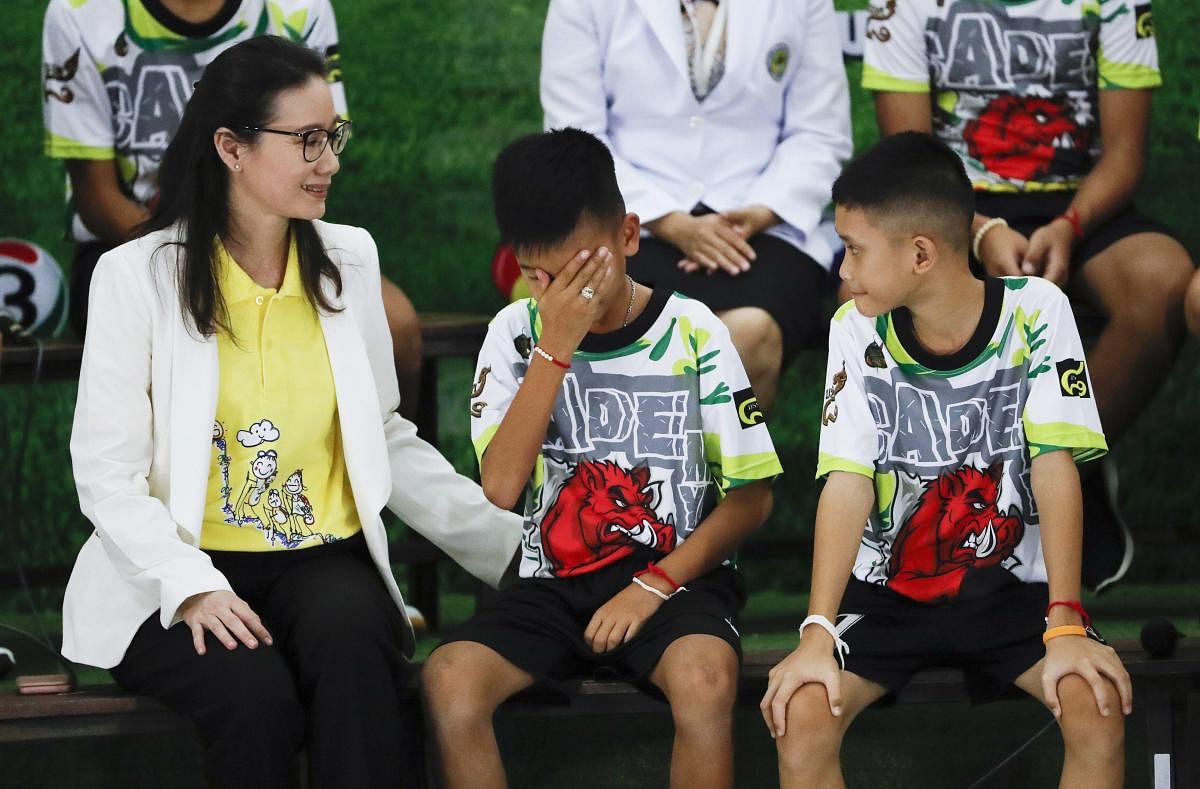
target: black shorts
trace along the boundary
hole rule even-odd
[[[1045,610],[1049,600],[1047,584],[1014,581],[985,596],[938,605],[915,602],[885,587],[850,578],[838,618],[838,628],[850,651],[845,659],[845,670],[886,687],[892,697],[920,670],[937,667],[955,667],[964,669],[969,697],[974,704],[995,700],[1011,686],[1014,680],[1044,657]]]
[[[722,566],[684,585],[689,591],[678,593],[659,607],[632,640],[607,653],[595,654],[583,635],[595,611],[630,583],[631,576],[659,554],[639,552],[585,575],[550,579],[523,579],[503,590],[465,623],[449,632],[440,646],[461,640],[484,644],[543,684],[565,690],[569,680],[599,675],[627,680],[649,692],[660,695],[647,679],[670,644],[680,637],[695,634],[714,635],[729,644],[741,662],[741,645],[735,617],[745,602],[744,582],[738,570]]]
[[[1013,229],[1027,236],[1066,211],[1075,195],[1073,191],[1018,194],[975,192],[976,211],[984,216],[1004,218]],[[1178,240],[1171,230],[1164,225],[1140,212],[1133,204],[1129,204],[1101,224],[1088,230],[1087,235],[1073,248],[1071,266],[1073,272],[1081,268],[1090,260],[1110,246],[1126,237],[1140,233],[1159,233]]]

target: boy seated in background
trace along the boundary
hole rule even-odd
[[[928,135],[910,132],[888,137],[849,165],[833,186],[837,230],[847,247],[840,274],[853,297],[831,320],[827,389],[823,404],[818,476],[829,476],[817,512],[810,604],[797,649],[773,669],[761,711],[777,744],[782,787],[841,787],[840,743],[851,722],[867,705],[902,688],[921,668],[944,664],[964,667],[972,701],[992,700],[1013,683],[1050,707],[1066,741],[1062,786],[1120,787],[1124,775],[1123,716],[1131,711],[1131,682],[1116,653],[1099,639],[1080,603],[1081,495],[1076,463],[1099,458],[1106,450],[1082,348],[1067,297],[1051,283],[1037,277],[975,278],[967,265],[974,195],[957,155]]]
[[[639,248],[639,217],[625,211],[608,148],[585,131],[566,129],[520,138],[501,153],[494,166],[493,195],[502,242],[512,244],[534,297],[510,304],[492,321],[479,358],[470,412],[485,494],[498,506],[511,509],[526,492],[519,579],[435,649],[422,675],[447,787],[503,787],[506,778],[491,723],[494,710],[507,698],[538,681],[561,681],[606,666],[669,701],[676,726],[670,785],[677,787],[732,786],[732,719],[741,650],[734,620],[745,599],[741,576],[726,561],[743,539],[762,524],[771,509],[770,481],[782,470],[749,383],[723,324],[702,303],[640,286],[625,274],[625,259]]]

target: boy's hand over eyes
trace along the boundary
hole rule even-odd
[[[557,359],[569,360],[581,341],[606,308],[602,297],[612,276],[612,253],[604,246],[594,252],[583,250],[576,254],[554,278],[539,268],[537,274],[541,293],[536,293],[539,311],[542,321],[542,332],[537,344]],[[583,292],[585,287],[591,288],[592,298],[585,298]]]

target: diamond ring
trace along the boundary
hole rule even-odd
[[[585,300],[592,300],[595,295],[594,289],[590,286],[586,286],[581,289],[580,294]]]

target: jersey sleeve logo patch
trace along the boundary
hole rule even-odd
[[[734,393],[734,400],[741,428],[746,429],[765,422],[765,415],[762,411],[756,396],[752,388],[748,387]]]
[[[1069,358],[1056,362],[1061,394],[1066,397],[1091,398],[1091,392],[1088,382],[1085,361],[1077,360]]]
[[[1135,30],[1136,38],[1141,39],[1146,39],[1154,37],[1154,27],[1150,2],[1143,4],[1139,4],[1135,6]]]
[[[830,386],[825,391],[825,397],[822,408],[821,425],[826,426],[836,422],[838,416],[838,408],[836,404],[836,396],[845,386],[847,379],[847,375],[844,361],[841,370],[833,375]]]

